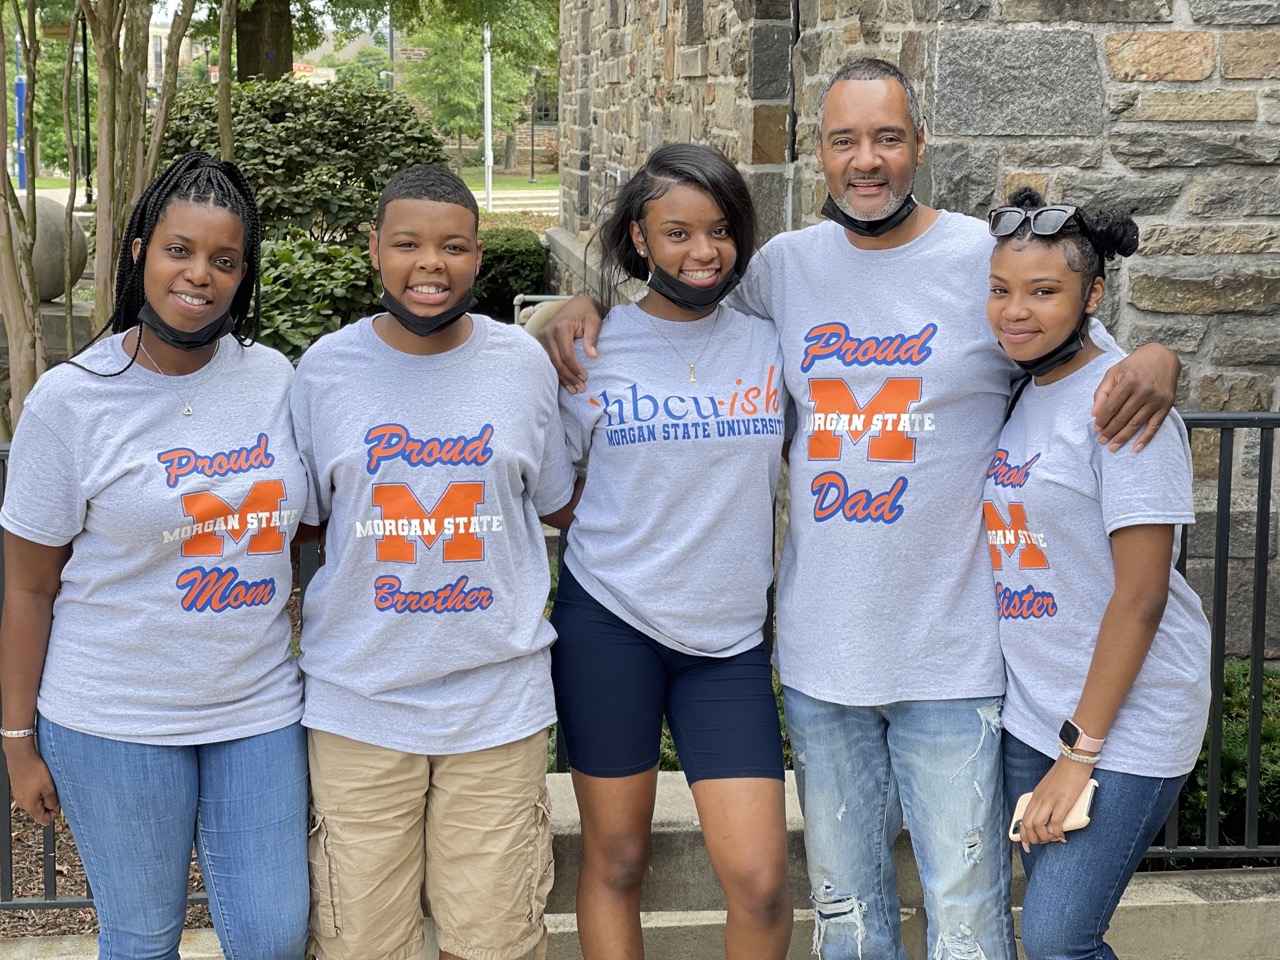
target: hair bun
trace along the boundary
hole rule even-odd
[[[1008,199],[1008,205],[1027,210],[1037,209],[1046,205],[1043,196],[1033,188],[1028,186],[1023,186],[1012,193]]]
[[[1139,228],[1132,216],[1132,212],[1113,208],[1103,210],[1086,219],[1095,247],[1102,258],[1109,261],[1118,256],[1127,257],[1136,252],[1139,244]]]

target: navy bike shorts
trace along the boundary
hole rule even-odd
[[[623,777],[640,773],[657,766],[663,716],[667,720],[682,768],[690,784],[702,779],[783,778],[781,733],[769,659],[763,644],[740,654],[723,658],[691,655],[668,648],[623,621],[590,596],[562,564],[551,620],[559,636],[552,648],[552,669],[558,718],[558,736],[563,738],[570,767],[579,772],[594,777]]]

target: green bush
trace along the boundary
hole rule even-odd
[[[537,234],[525,229],[513,228],[480,229],[479,237],[483,244],[483,262],[474,292],[480,303],[480,311],[503,321],[510,320],[512,313],[512,299],[518,293],[542,293],[546,281],[547,253]]]
[[[286,80],[268,83],[254,82],[232,85],[232,106],[236,160],[254,189],[262,219],[264,238],[280,239],[302,233],[319,242],[361,243],[375,214],[379,192],[393,173],[414,163],[443,164],[446,159],[439,140],[404,98],[368,84],[305,85]],[[196,148],[218,154],[216,91],[211,85],[190,85],[177,93],[162,145],[165,162]]]
[[[1226,662],[1223,703],[1220,803],[1220,838],[1223,845],[1244,843],[1245,807],[1248,772],[1248,755],[1250,663],[1232,658]],[[1265,845],[1280,844],[1280,671],[1266,667],[1263,682],[1260,779],[1259,788],[1259,842]],[[1184,788],[1180,804],[1179,843],[1198,845],[1205,843],[1206,806],[1208,794],[1208,735],[1200,757]]]
[[[259,341],[281,351],[294,361],[319,336],[374,310],[376,298],[373,272],[364,250],[349,245],[319,242],[306,236],[292,239],[263,241],[262,257],[261,324]]]

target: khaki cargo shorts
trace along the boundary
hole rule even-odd
[[[549,801],[546,789],[547,735],[545,730],[513,743],[464,754],[432,756],[415,755],[354,741],[331,733],[310,730],[309,751],[313,804],[309,849],[311,884],[311,926],[308,954],[322,960],[409,960],[422,948],[424,912],[434,918],[440,950],[471,960],[513,960],[545,951],[544,907],[553,879]]]

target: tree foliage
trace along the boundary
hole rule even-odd
[[[483,39],[481,29],[472,24],[439,17],[430,21],[413,34],[408,43],[428,50],[427,56],[420,61],[398,65],[397,81],[401,90],[426,106],[437,129],[449,136],[478,137],[483,127]],[[496,129],[509,129],[524,116],[533,75],[509,53],[498,47],[495,35],[491,48],[493,121]]]
[[[232,111],[236,159],[255,190],[266,238],[278,239],[300,234],[325,242],[361,242],[367,223],[372,219],[380,190],[394,172],[413,163],[438,163],[444,160],[440,142],[404,98],[370,84],[307,85],[286,81],[241,83],[232,87]],[[216,109],[211,88],[194,86],[180,90],[174,105],[174,121],[167,128],[162,152],[169,159],[194,149],[217,151]]]

